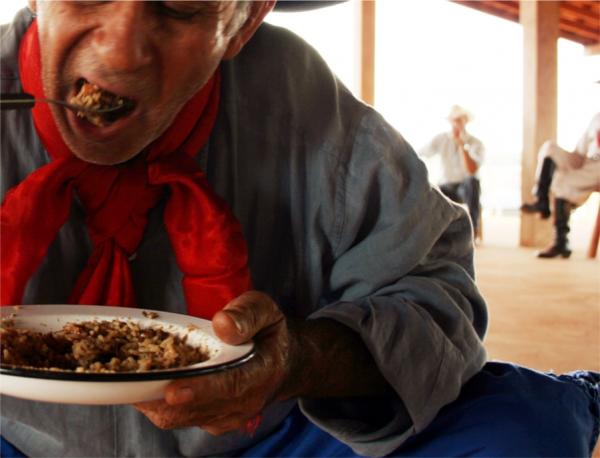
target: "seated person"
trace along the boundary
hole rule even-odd
[[[53,404],[1,396],[2,456],[131,456],[154,457],[203,456],[482,456],[587,455],[595,444],[598,427],[598,381],[591,372],[559,376],[543,374],[510,364],[487,362],[483,341],[488,325],[486,304],[475,284],[471,227],[466,212],[428,184],[425,167],[399,133],[371,108],[357,100],[334,76],[317,53],[293,33],[261,22],[275,2],[108,2],[30,1],[30,5],[1,30],[2,93],[28,92],[37,98],[70,99],[85,89],[122,108],[110,115],[76,114],[60,106],[37,104],[33,110],[2,111],[1,304],[66,303],[136,306],[209,318],[219,339],[231,344],[254,340],[257,355],[237,368],[203,376],[178,379],[165,388],[164,399],[132,405],[97,406]]]
[[[466,131],[466,126],[473,116],[466,110],[458,105],[453,105],[447,118],[451,126],[450,131],[438,134],[426,145],[419,150],[419,155],[423,157],[441,156],[442,175],[439,185],[441,191],[452,200],[467,205],[475,234],[478,234],[478,228],[480,216],[480,183],[477,172],[483,161],[484,153],[484,147],[481,141]]]
[[[600,113],[597,113],[592,119],[573,151],[567,151],[563,149],[553,141],[546,141],[541,147],[538,153],[538,165],[536,173],[536,183],[533,189],[533,193],[536,198],[535,202],[522,204],[521,209],[524,213],[538,213],[542,219],[550,218],[551,213],[549,194],[550,190],[554,196],[554,239],[552,244],[544,250],[539,252],[537,256],[541,258],[553,258],[559,256],[567,259],[571,253],[568,239],[570,214],[572,210],[585,202],[592,192],[600,190]]]

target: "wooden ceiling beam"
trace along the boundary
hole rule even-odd
[[[589,38],[593,40],[599,36],[599,32],[595,28],[587,26],[577,22],[569,20],[561,20],[560,27],[575,33],[581,33],[584,37]]]
[[[596,43],[600,43],[600,2],[590,1],[576,1],[572,0],[566,1],[560,1],[560,22],[559,29],[561,37],[569,39],[585,45],[592,45]],[[487,13],[506,19],[519,22],[519,2],[516,0],[488,0],[484,1],[476,0],[452,0],[453,2]]]
[[[594,31],[600,30],[600,17],[596,18],[589,16],[579,15],[573,12],[569,11],[561,11],[561,22],[566,21],[570,21],[577,24],[581,24],[582,27],[588,28]]]
[[[587,16],[598,19],[600,12],[600,3],[594,2],[572,1],[564,1],[564,0],[560,2],[560,7],[561,11],[567,11],[575,13],[583,16]]]
[[[594,43],[596,44],[588,45],[585,48],[585,54],[588,55],[600,55],[600,43]]]
[[[511,1],[504,2],[492,1],[483,2],[476,0],[454,0],[454,2],[483,12],[501,16],[508,20],[518,21],[518,3]]]
[[[562,22],[560,25],[560,36],[568,39],[568,35],[576,37],[578,42],[584,45],[590,45],[598,43],[598,35],[595,31],[591,30],[585,29],[579,25],[574,24],[567,22]]]

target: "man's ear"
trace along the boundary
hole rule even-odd
[[[249,1],[249,12],[246,20],[235,34],[230,40],[226,51],[223,56],[224,60],[233,58],[240,52],[243,47],[250,39],[255,32],[262,23],[265,16],[271,11],[277,0],[269,0],[265,1]]]

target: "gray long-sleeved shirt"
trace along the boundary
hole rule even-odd
[[[302,411],[314,422],[364,455],[377,456],[391,452],[412,434],[426,427],[442,406],[455,399],[462,384],[481,368],[486,356],[481,342],[487,323],[486,306],[474,283],[473,258],[470,224],[466,213],[428,185],[426,170],[409,145],[376,111],[356,100],[333,75],[317,53],[290,32],[264,24],[239,56],[222,65],[222,98],[217,122],[209,141],[197,157],[216,192],[228,202],[245,231],[254,286],[273,296],[287,315],[298,317],[329,317],[348,326],[360,335],[396,394],[376,401],[353,398],[300,400]],[[2,435],[30,456],[192,456],[222,455],[247,446],[269,434],[293,407],[294,401],[271,404],[256,435],[251,438],[235,432],[215,438],[197,428],[161,431],[131,406],[78,406],[34,402],[2,396]],[[145,236],[131,265],[140,306],[185,313],[180,274],[162,223],[162,206],[152,211]],[[74,203],[72,213],[27,288],[24,303],[64,303],[91,249],[80,208]],[[37,136],[28,111],[2,112],[1,195],[49,160]],[[19,41],[32,16],[24,9],[11,25],[1,28],[1,92],[20,91],[17,59]]]

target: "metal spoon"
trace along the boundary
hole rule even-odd
[[[60,100],[48,99],[37,99],[30,94],[24,93],[2,93],[0,96],[0,110],[25,109],[32,109],[36,103],[51,103],[63,106],[75,112],[86,112],[96,114],[109,113],[123,108],[123,105],[103,108],[93,108],[80,106]]]

